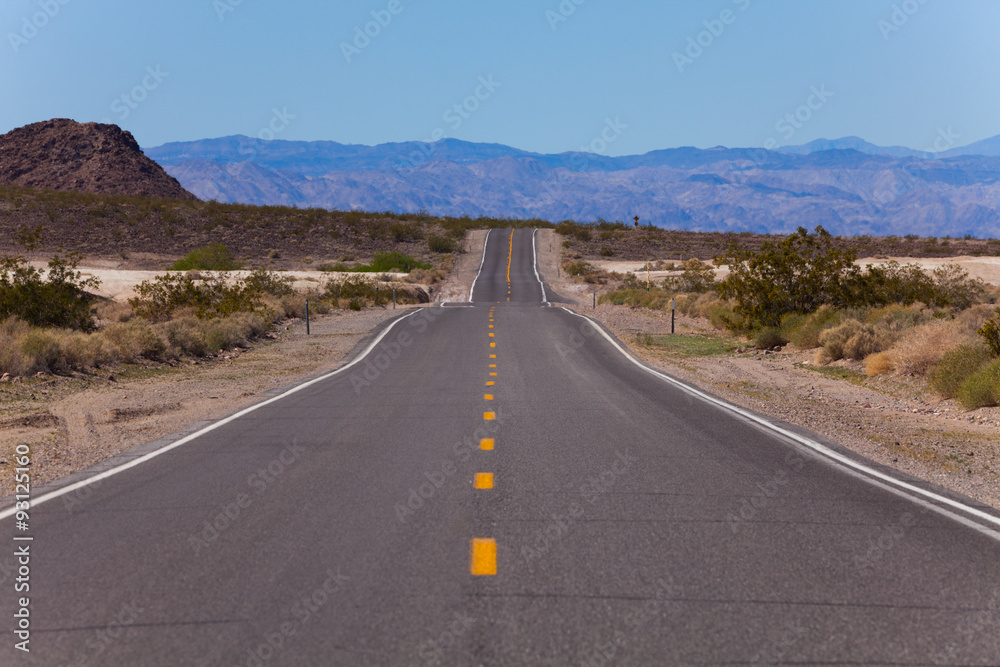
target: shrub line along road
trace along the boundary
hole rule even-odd
[[[31,653],[16,651],[13,631],[0,646],[0,664],[260,665],[571,664],[1000,664],[1000,540],[996,511],[874,465],[793,426],[777,426],[660,375],[626,356],[615,340],[580,316],[543,302],[559,300],[537,278],[532,230],[493,230],[468,306],[425,309],[396,320],[366,343],[348,366],[175,441],[172,449],[145,447],[102,465],[106,478],[72,487],[70,480],[35,491],[31,519]],[[14,577],[0,555],[3,612],[13,630]],[[0,522],[9,540],[17,531],[7,511]]]

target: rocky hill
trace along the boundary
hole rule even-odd
[[[140,195],[159,198],[192,200],[197,198],[185,189],[158,164],[146,156],[132,135],[115,125],[94,123],[79,123],[69,119],[53,119],[18,128],[0,137],[0,184],[36,188],[85,192],[99,194]]]

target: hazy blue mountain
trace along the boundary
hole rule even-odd
[[[579,220],[630,220],[637,214],[643,222],[681,229],[784,232],[820,224],[837,234],[912,234],[1000,236],[1000,157],[973,155],[928,159],[915,150],[912,155],[891,155],[857,138],[810,144],[799,153],[745,148],[672,148],[632,156],[612,157],[585,153],[537,154],[497,144],[480,144],[448,139],[434,143],[406,142],[367,146],[322,142],[265,141],[238,136],[169,144],[144,151],[191,192],[204,199],[243,203],[406,212],[428,211],[432,214]]]
[[[994,137],[975,142],[966,146],[949,150],[941,154],[944,157],[952,157],[969,155],[1000,156],[1000,135]]]
[[[855,136],[850,136],[834,140],[818,139],[808,143],[800,145],[782,146],[779,151],[786,153],[805,155],[820,151],[837,150],[853,150],[872,155],[885,155],[895,157],[913,157],[930,158],[935,157],[931,152],[920,151],[901,146],[878,146]]]

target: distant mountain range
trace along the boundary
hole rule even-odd
[[[784,147],[776,151],[745,148],[674,148],[619,158],[587,153],[537,154],[505,146],[446,139],[433,143],[409,142],[364,146],[332,142],[262,141],[241,135],[151,147],[144,151],[197,197],[229,202],[402,212],[520,218],[629,221],[637,214],[642,222],[669,228],[708,231],[785,232],[821,224],[835,234],[1000,236],[1000,137],[936,154],[900,147],[880,147],[855,137]]]

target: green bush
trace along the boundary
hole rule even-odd
[[[454,238],[447,236],[442,236],[434,235],[428,238],[428,246],[430,251],[438,253],[452,253],[457,252],[459,248],[459,244]]]
[[[998,309],[996,315],[984,322],[977,332],[984,340],[994,357],[995,356],[1000,356],[1000,309]]]
[[[990,359],[989,349],[981,345],[961,345],[945,353],[933,368],[929,377],[931,386],[940,394],[948,399],[956,397],[964,382],[986,364]]]
[[[243,279],[228,281],[217,275],[211,275],[199,281],[187,275],[173,274],[159,276],[152,281],[145,281],[136,287],[137,296],[128,301],[136,315],[155,322],[169,320],[175,311],[184,308],[193,308],[199,318],[223,317],[241,313],[266,313],[267,307],[260,301],[264,295],[283,296],[291,293],[291,279],[277,276],[264,270],[258,270]]]
[[[66,257],[54,256],[48,263],[48,271],[32,267],[24,257],[0,258],[0,320],[13,317],[35,326],[90,330],[94,328],[91,308],[96,298],[85,290],[96,289],[101,283],[95,278],[84,279],[82,273],[75,270],[81,257],[78,253],[70,253]]]
[[[389,229],[389,233],[396,242],[403,242],[418,241],[424,238],[423,226],[419,223],[410,223],[400,222],[390,224]]]
[[[759,349],[770,349],[776,347],[783,346],[787,341],[782,335],[779,327],[764,327],[753,333],[753,345]]]
[[[702,262],[695,257],[684,262],[681,276],[669,277],[664,280],[664,288],[678,292],[689,293],[700,293],[709,291],[715,288],[716,283],[714,269],[708,264]]]
[[[966,409],[972,409],[1000,405],[1000,359],[995,359],[973,373],[962,383],[957,392],[956,399]]]
[[[195,250],[185,257],[175,262],[171,268],[178,271],[197,270],[228,271],[241,269],[241,264],[235,260],[230,250],[220,243],[213,243]]]
[[[352,268],[351,271],[360,272],[385,272],[396,271],[407,273],[415,269],[431,269],[431,264],[421,261],[397,251],[384,251],[375,253],[371,262],[366,265],[359,265]]]

